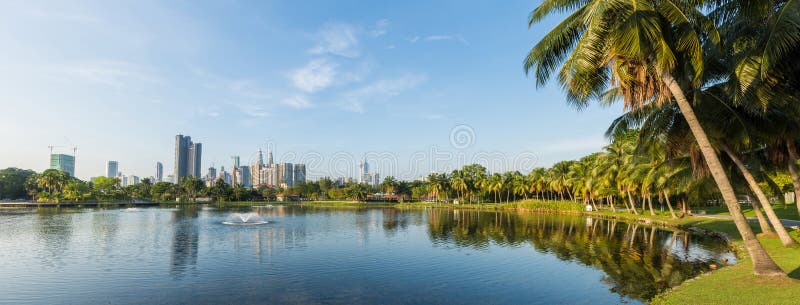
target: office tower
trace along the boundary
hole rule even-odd
[[[167,175],[166,182],[175,183],[175,179],[174,175]]]
[[[231,156],[231,157],[233,168],[237,168],[240,167],[240,157],[238,156]]]
[[[290,187],[294,186],[294,175],[293,164],[289,163],[280,163],[277,167],[277,181],[276,185],[283,187]]]
[[[176,135],[175,148],[175,162],[174,169],[175,183],[179,183],[184,178],[190,176],[201,178],[202,143],[193,143],[190,136],[185,136],[178,134],[180,135]]]
[[[156,173],[154,178],[155,182],[162,182],[163,180],[163,165],[161,162],[157,162],[156,165]]]
[[[306,169],[304,164],[294,164],[294,185],[298,185],[302,184],[306,182]]]
[[[197,178],[201,178],[201,169],[202,143],[194,143],[190,145],[189,153],[190,157],[189,159],[190,165],[188,169],[190,176]]]
[[[274,164],[273,161],[273,154],[271,148],[272,147],[268,147],[267,161],[267,165],[271,165],[270,166]]]
[[[62,154],[50,154],[50,169],[55,169],[63,171],[68,173],[69,175],[74,177],[75,163],[75,157],[70,155]]]
[[[241,180],[241,186],[246,187],[250,187],[252,186],[251,177],[250,167],[248,166],[240,166],[239,169]]]
[[[217,176],[217,173],[216,168],[213,167],[213,166],[208,168],[208,172],[207,176],[209,180],[215,180]]]
[[[137,176],[133,175],[129,177],[128,181],[130,184],[131,185],[135,185],[139,183],[140,182],[140,178]]]
[[[128,176],[120,175],[122,176],[119,176],[120,180],[120,184],[123,188],[124,187],[128,186]]]
[[[118,174],[118,162],[116,161],[108,161],[106,167],[106,177],[111,178],[116,177]]]

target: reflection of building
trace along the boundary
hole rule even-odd
[[[156,180],[153,182],[162,182],[163,180],[163,165],[161,162],[157,162],[156,165],[156,174],[154,178]]]
[[[175,150],[175,159],[174,174],[176,182],[180,182],[181,179],[191,176],[197,178],[201,177],[202,143],[193,143],[190,136],[176,135]]]
[[[74,177],[75,163],[75,157],[71,155],[61,154],[50,154],[50,169],[55,169],[66,172],[70,175]]]
[[[176,210],[173,219],[174,225],[170,272],[174,276],[181,277],[188,268],[196,265],[198,256],[199,228],[195,219],[193,219],[198,217],[197,207]]]
[[[111,178],[116,177],[118,174],[118,162],[116,161],[108,161],[106,167],[106,177]]]

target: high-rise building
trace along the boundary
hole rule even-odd
[[[238,156],[231,156],[232,164],[234,168],[236,168],[240,167],[240,157]]]
[[[216,180],[217,174],[216,168],[213,167],[213,166],[208,168],[208,172],[207,177],[209,178],[206,180]]]
[[[202,143],[193,143],[190,147],[190,157],[189,159],[190,165],[188,169],[189,173],[192,177],[198,178],[202,177],[201,175],[202,161],[201,163],[202,157]]]
[[[163,180],[163,165],[161,162],[157,162],[156,165],[156,173],[154,178],[155,180],[155,182],[162,182]]]
[[[244,187],[251,187],[252,185],[250,167],[248,166],[240,166],[239,169],[241,180],[240,185]]]
[[[271,148],[272,147],[268,147],[267,164],[268,165],[270,166],[274,164],[273,159],[273,154]]]
[[[302,184],[306,182],[306,169],[304,164],[294,164],[294,185],[298,185]]]
[[[69,175],[74,177],[75,171],[74,173],[75,167],[75,157],[71,155],[61,154],[50,154],[50,169],[55,169],[63,171],[68,173]]]
[[[293,164],[289,163],[281,163],[277,165],[277,181],[276,185],[283,187],[290,187],[294,186],[294,173]]]
[[[118,162],[116,161],[108,161],[106,165],[106,177],[111,178],[116,177],[118,174]]]
[[[193,143],[190,136],[185,136],[178,134],[180,135],[176,135],[175,150],[175,157],[174,174],[176,183],[179,183],[185,177],[191,176],[199,178],[201,177],[202,155],[202,143]]]

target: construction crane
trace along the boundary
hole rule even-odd
[[[51,145],[47,147],[50,149],[50,153],[52,156],[54,149],[54,148],[58,148],[63,147],[65,146],[59,146]],[[77,146],[73,147],[72,146],[73,153],[73,157],[77,156],[76,155],[77,150]]]

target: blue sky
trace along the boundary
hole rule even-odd
[[[103,174],[106,160],[118,160],[122,173],[153,176],[156,160],[164,163],[166,174],[172,171],[174,134],[183,133],[204,144],[203,167],[230,164],[230,155],[238,155],[248,164],[259,147],[274,146],[276,160],[309,163],[309,176],[349,175],[358,159],[366,155],[383,177],[389,174],[408,179],[477,161],[496,171],[514,168],[527,173],[533,166],[549,166],[555,161],[575,158],[600,149],[606,143],[603,132],[622,107],[593,107],[579,112],[567,106],[557,83],[537,89],[533,79],[525,76],[521,63],[527,51],[558,19],[548,20],[538,28],[528,29],[526,18],[539,1],[106,1],[7,1],[0,3],[0,112],[1,168],[12,166],[41,171],[48,166],[48,145],[77,146],[76,176],[84,179]]]

